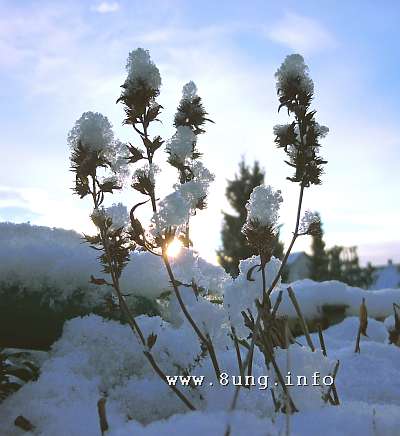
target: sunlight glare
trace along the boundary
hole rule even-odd
[[[175,239],[168,245],[167,252],[168,256],[171,257],[177,257],[179,254],[183,246],[181,241],[177,239]]]

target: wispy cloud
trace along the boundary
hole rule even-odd
[[[306,54],[318,51],[335,46],[335,39],[332,34],[317,21],[307,17],[292,13],[287,13],[283,18],[270,28],[267,32],[267,36],[272,40],[287,46],[291,49]]]
[[[119,10],[120,8],[120,6],[118,2],[107,2],[105,1],[98,4],[92,8],[95,11],[102,14],[115,12]]]

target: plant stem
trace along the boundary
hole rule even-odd
[[[269,296],[278,282],[283,270],[286,265],[292,248],[298,236],[298,232],[300,223],[300,219],[305,186],[304,188],[303,182],[300,186],[300,188],[296,218],[295,228],[292,239],[276,276],[272,282],[267,292]],[[261,315],[259,311],[256,320],[249,350],[246,358],[244,364],[244,371],[252,364],[255,342],[255,332],[259,329],[261,320]],[[234,396],[231,405],[230,410],[232,411],[235,409],[240,389],[240,385],[237,385],[235,391]]]
[[[177,299],[180,306],[187,320],[199,338],[201,342],[207,349],[210,355],[212,362],[217,377],[218,379],[220,375],[220,371],[214,347],[210,339],[206,338],[201,331],[192,317],[188,311],[182,298],[171,268],[164,244],[162,248],[162,253],[164,262]]]
[[[318,324],[318,333],[321,349],[324,356],[327,357],[327,352],[323,335],[322,330],[321,324]]]
[[[109,267],[112,280],[112,286],[116,293],[123,313],[131,329],[135,336],[138,335],[142,346],[146,346],[146,342],[143,333],[135,319],[130,312],[120,288],[119,278],[114,269],[114,265],[112,261],[112,256],[110,255],[107,238],[104,229],[100,228],[100,234]],[[159,376],[184,403],[190,410],[195,410],[195,408],[182,392],[175,386],[169,385],[165,374],[157,364],[150,351],[143,350],[143,353],[154,370]],[[95,208],[99,208],[99,203],[97,199],[96,188],[96,176],[94,173],[93,180],[93,190],[92,194]]]
[[[314,352],[315,348],[313,343],[306,323],[302,313],[294,292],[292,288],[290,286],[287,288],[289,296],[296,311],[297,315],[299,318],[302,329],[305,336],[308,344],[312,352]]]

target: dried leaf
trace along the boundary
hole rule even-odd
[[[253,265],[247,272],[247,273],[246,277],[248,281],[254,281],[256,280],[252,278],[252,274],[256,267],[260,268],[262,266],[258,264],[257,265]]]
[[[90,283],[92,283],[96,285],[103,285],[107,284],[107,281],[105,279],[101,278],[95,278],[92,274],[90,277]]]
[[[157,339],[157,335],[153,333],[152,333],[148,336],[147,341],[147,345],[150,350],[152,349],[152,348],[155,344]]]
[[[360,331],[361,334],[368,337],[367,332],[368,321],[368,317],[367,308],[365,302],[365,298],[363,298],[360,307],[359,311]]]

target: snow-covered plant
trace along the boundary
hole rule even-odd
[[[319,125],[315,120],[315,110],[310,109],[314,93],[314,86],[302,56],[298,54],[288,55],[275,75],[278,98],[280,103],[278,111],[283,107],[295,118],[291,124],[274,126],[275,143],[279,148],[283,148],[288,156],[287,164],[295,169],[295,174],[289,180],[300,184],[300,188],[295,227],[292,239],[278,271],[274,278],[267,281],[265,269],[267,262],[271,259],[280,203],[282,199],[279,191],[274,192],[271,187],[260,186],[255,188],[246,207],[248,212],[247,220],[242,230],[248,241],[259,253],[260,261],[250,267],[247,273],[247,280],[253,281],[253,273],[256,269],[262,275],[262,287],[259,298],[255,301],[256,313],[248,308],[242,312],[245,326],[251,331],[251,339],[247,356],[241,370],[251,374],[255,345],[263,353],[267,365],[272,364],[283,395],[281,405],[286,414],[297,410],[286,386],[275,358],[275,347],[288,348],[292,340],[286,320],[276,316],[282,296],[283,290],[273,308],[269,297],[279,282],[293,245],[300,235],[310,234],[317,228],[315,217],[308,212],[300,223],[304,189],[314,184],[321,184],[322,165],[327,164],[319,155],[320,141],[327,133],[329,128]],[[289,288],[289,295],[303,326],[305,335],[309,337],[308,331],[293,291]],[[238,387],[231,408],[235,407],[239,391]],[[232,328],[232,335],[237,342],[236,332]],[[314,347],[309,340],[309,347],[314,351]]]
[[[315,119],[316,111],[309,109],[314,95],[314,85],[308,73],[308,68],[302,56],[298,54],[288,55],[275,75],[277,80],[277,91],[280,103],[279,110],[284,106],[294,118],[293,123],[274,126],[274,132],[276,136],[275,141],[278,147],[283,148],[288,157],[287,164],[295,169],[295,175],[287,178],[293,182],[300,183],[304,188],[313,184],[317,185],[321,183],[322,166],[327,163],[319,156],[320,140],[328,134],[329,129],[317,123]]]
[[[127,74],[119,101],[123,104],[126,115],[124,124],[131,125],[141,141],[140,145],[128,143],[122,153],[120,142],[114,139],[109,122],[103,115],[87,113],[77,122],[70,135],[72,169],[76,174],[75,190],[82,198],[91,194],[94,210],[91,217],[98,230],[97,235],[85,237],[90,244],[101,252],[100,259],[104,271],[111,279],[91,277],[92,283],[112,287],[122,313],[138,340],[138,346],[154,371],[189,409],[194,409],[205,397],[194,388],[184,390],[168,383],[166,374],[154,351],[158,348],[158,331],[147,332],[130,312],[121,283],[122,274],[133,250],[138,250],[163,261],[169,288],[160,298],[166,298],[169,303],[167,312],[172,324],[190,328],[192,337],[198,338],[198,355],[187,367],[176,366],[178,374],[196,373],[200,364],[211,369],[218,380],[221,375],[221,364],[225,361],[227,353],[234,349],[240,374],[251,376],[256,369],[253,361],[255,354],[262,355],[268,371],[272,370],[279,388],[272,388],[275,407],[289,413],[297,409],[286,387],[278,362],[276,349],[287,349],[294,341],[285,318],[276,316],[283,292],[279,290],[281,275],[296,238],[302,234],[310,234],[314,221],[314,217],[307,212],[300,227],[302,202],[305,188],[320,183],[321,165],[325,163],[318,155],[319,140],[328,131],[314,121],[315,112],[309,109],[313,93],[313,85],[301,55],[288,56],[276,74],[280,107],[285,106],[294,119],[292,125],[275,127],[277,145],[284,148],[289,156],[289,163],[297,172],[290,180],[301,183],[295,229],[291,243],[282,262],[271,256],[277,235],[281,192],[268,186],[257,186],[251,194],[247,207],[248,216],[242,231],[260,256],[252,258],[245,273],[247,281],[259,285],[259,292],[253,287],[247,298],[227,298],[222,307],[214,306],[206,292],[196,281],[194,271],[189,279],[171,263],[167,248],[177,238],[181,238],[189,249],[189,218],[199,209],[204,208],[209,186],[215,176],[203,165],[198,148],[198,135],[205,133],[204,125],[209,119],[193,82],[186,83],[174,120],[175,134],[166,142],[158,135],[151,137],[150,132],[163,108],[156,100],[160,92],[161,80],[159,71],[146,50],[140,48],[128,54]],[[124,167],[121,162],[139,166],[134,170],[131,185],[143,198],[128,211],[122,204],[115,204],[108,209],[103,206],[105,195],[121,187],[118,181]],[[179,182],[174,184],[172,192],[163,199],[157,198],[157,180],[160,170],[155,161],[156,153],[164,143],[169,163],[178,170]],[[135,212],[146,204],[151,204],[152,216],[149,229],[143,225]],[[270,295],[275,288],[281,293],[273,307]],[[299,317],[303,319],[293,291],[289,291]],[[235,409],[240,387],[238,385],[231,407]],[[235,325],[240,318],[234,310],[241,311],[242,326]],[[240,347],[248,350],[246,358],[242,359]],[[100,173],[109,172],[106,179],[100,179]],[[214,341],[218,341],[219,350],[229,350],[218,353]],[[228,327],[232,341],[228,342]],[[255,279],[259,272],[262,280]]]
[[[167,253],[169,245],[188,223],[189,217],[195,209],[203,207],[209,183],[214,179],[210,172],[197,160],[201,155],[195,151],[196,135],[204,131],[199,127],[206,121],[204,109],[193,85],[186,86],[175,122],[177,132],[168,144],[170,163],[175,160],[181,171],[180,184],[174,185],[174,191],[161,201],[156,198],[156,175],[160,170],[153,162],[155,153],[164,142],[159,135],[150,139],[149,130],[152,122],[157,121],[162,107],[156,101],[161,83],[159,71],[150,58],[149,52],[140,48],[129,53],[127,65],[127,78],[122,86],[123,90],[117,102],[123,102],[126,118],[123,123],[131,125],[142,141],[142,147],[126,144],[127,155],[122,156],[127,164],[134,164],[141,160],[148,161],[134,171],[131,186],[148,199],[133,206],[129,213],[130,226],[126,226],[128,211],[120,204],[107,208],[103,206],[106,193],[120,188],[116,178],[99,180],[100,169],[111,169],[113,176],[121,166],[115,151],[121,143],[115,140],[108,120],[99,113],[89,117],[85,113],[70,132],[72,170],[76,173],[75,189],[82,198],[90,194],[93,201],[94,210],[91,217],[98,230],[95,236],[85,235],[86,240],[101,253],[99,258],[105,273],[110,275],[112,281],[91,276],[91,283],[110,286],[115,293],[122,313],[136,336],[145,356],[157,375],[167,383],[165,374],[154,358],[151,351],[157,340],[157,335],[152,333],[146,338],[140,326],[130,312],[121,287],[120,278],[133,250],[138,247],[162,258],[178,305],[185,319],[200,340],[203,357],[209,354],[217,377],[220,371],[214,347],[209,332],[200,327],[190,313],[180,293],[180,286],[191,287],[198,299],[202,290],[193,279],[189,285],[175,279]],[[135,215],[136,208],[151,201],[153,215],[151,231],[147,231]],[[189,398],[173,385],[169,387],[190,410],[194,408]],[[88,165],[87,153],[90,158]],[[86,122],[87,117],[91,123]]]
[[[261,265],[264,267],[267,262],[271,259],[272,253],[276,245],[278,237],[277,225],[280,203],[283,201],[280,190],[274,191],[272,187],[260,185],[254,188],[246,205],[247,213],[247,218],[242,230],[247,239],[248,243],[254,248],[256,248],[261,260]]]
[[[74,190],[82,199],[93,192],[93,183],[97,184],[96,190],[99,197],[98,202],[105,192],[112,192],[121,188],[122,179],[127,175],[126,156],[125,145],[120,141],[114,137],[111,124],[105,116],[99,113],[89,112],[85,112],[76,122],[68,136],[68,141],[71,151],[71,169],[76,174]],[[101,179],[99,176],[101,169],[105,169],[107,173]]]
[[[197,94],[197,88],[194,82],[191,81],[184,85],[182,93],[182,98],[175,114],[174,125],[177,131],[167,143],[166,150],[169,155],[168,162],[179,171],[179,183],[174,186],[175,190],[181,192],[183,198],[188,201],[189,211],[185,225],[181,230],[180,239],[187,248],[191,245],[189,225],[189,216],[196,214],[196,209],[200,210],[206,208],[206,199],[208,192],[209,183],[215,178],[203,165],[199,160],[201,156],[197,149],[197,136],[206,132],[202,127],[206,121],[214,122],[206,117],[207,113],[202,105],[201,98]]]

